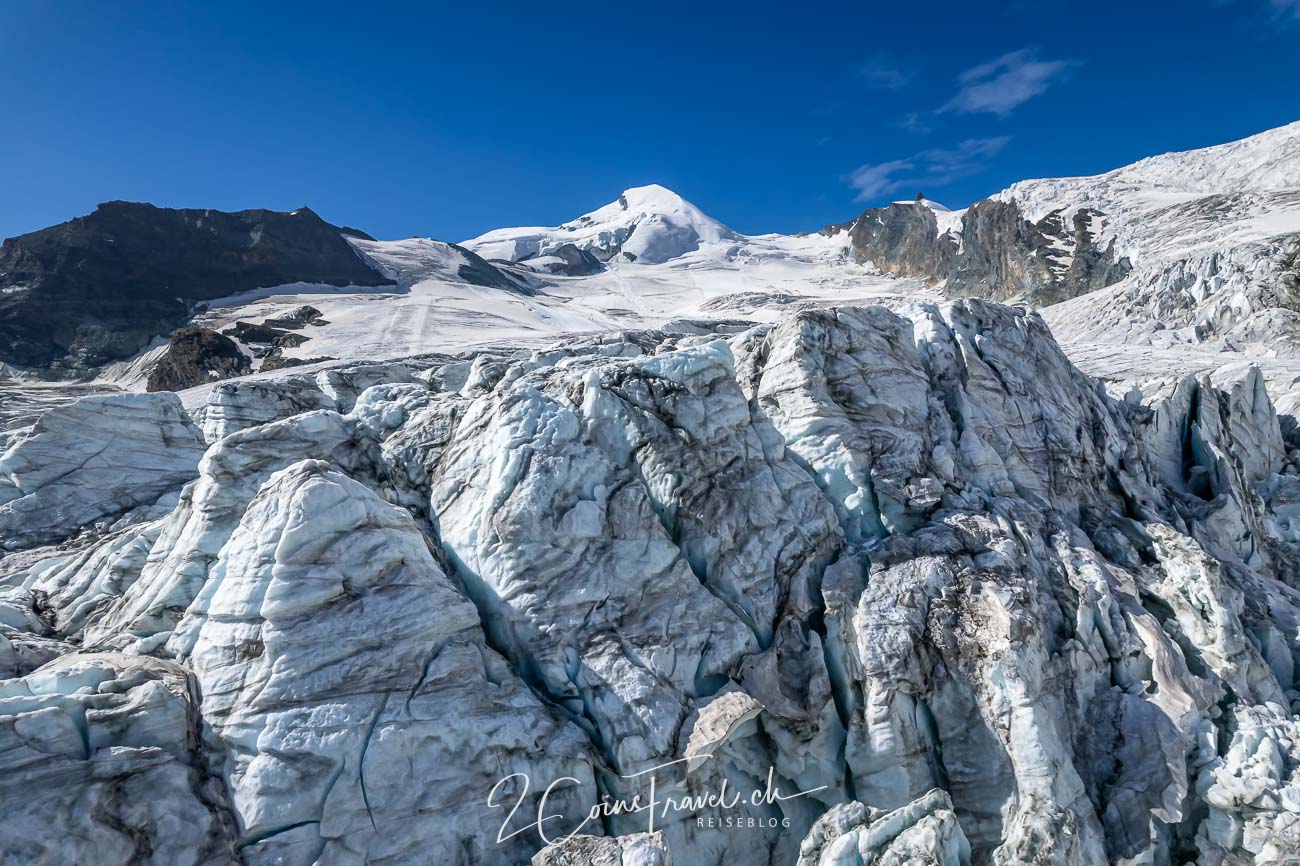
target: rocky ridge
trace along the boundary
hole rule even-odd
[[[1113,240],[1103,246],[1100,235],[1105,214],[1088,208],[1053,210],[1035,222],[1030,222],[1015,201],[983,200],[960,212],[936,211],[935,206],[919,194],[915,202],[897,202],[883,208],[868,209],[854,221],[828,226],[821,233],[831,236],[846,234],[854,257],[897,276],[924,278],[942,284],[947,295],[1022,300],[1038,306],[1046,306],[1103,288],[1123,279],[1132,270],[1129,260],[1116,254]]]
[[[0,248],[0,362],[23,367],[93,367],[134,355],[154,338],[183,325],[197,303],[255,289],[294,283],[377,286],[389,281],[360,258],[339,230],[305,207],[286,213],[255,209],[231,213],[211,210],[158,208],[148,204],[115,201],[102,204],[92,214],[5,241]]]

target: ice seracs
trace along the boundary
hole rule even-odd
[[[483,643],[477,612],[439,568],[411,517],[323,462],[302,461],[272,475],[258,492],[177,628],[169,647],[193,671],[203,695],[201,707],[238,824],[245,863],[310,864],[361,853],[362,861],[416,862],[432,851],[462,851],[469,862],[489,857],[505,862],[521,844],[498,845],[485,828],[483,794],[515,767],[543,776],[589,772],[577,732],[538,704]],[[551,801],[552,809],[574,803],[571,791]]]
[[[797,866],[855,866],[860,863],[880,866],[901,866],[905,864],[924,863],[936,866],[970,866],[970,852],[948,798],[942,791],[933,790],[913,803],[886,814],[856,802],[836,806],[819,820],[802,844]]]
[[[455,866],[566,862],[884,864],[1276,863],[1300,857],[1300,691],[1297,686],[1300,436],[1277,416],[1258,373],[1230,385],[1190,376],[1162,395],[1117,397],[1073,367],[1036,313],[973,299],[938,304],[801,310],[771,324],[712,333],[645,330],[410,365],[346,365],[273,392],[213,392],[223,426],[166,516],[141,518],[57,549],[13,553],[0,560],[0,665],[0,742],[11,731],[0,794],[24,853],[127,863],[141,841],[183,863],[421,862],[435,849]],[[698,804],[712,791],[780,787],[787,799],[670,811],[651,829],[636,810],[584,821],[598,803],[645,794],[644,772],[655,772],[659,794]],[[537,833],[540,789],[566,780],[546,802],[556,832]]]
[[[224,807],[220,783],[201,764],[199,720],[189,674],[180,664],[155,658],[115,654],[84,653],[65,656],[24,677],[0,681],[0,798],[5,804],[5,819],[0,824],[0,850],[9,863],[94,863],[115,866],[144,862],[182,866],[239,862],[232,819]]]
[[[117,519],[136,508],[152,505],[166,494],[174,492],[195,476],[204,445],[198,430],[174,393],[92,396],[44,414],[33,427],[14,438],[0,456],[0,548],[14,549],[59,541],[94,523]]]

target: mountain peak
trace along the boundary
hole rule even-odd
[[[500,229],[466,241],[463,245],[486,258],[519,261],[548,256],[563,246],[570,244],[602,261],[616,261],[658,264],[699,249],[701,244],[737,240],[740,235],[708,215],[673,191],[658,183],[625,189],[616,200],[559,226]]]
[[[694,207],[677,193],[658,183],[624,189],[618,200],[625,209],[659,211],[669,211],[678,210],[684,207]]]
[[[658,183],[625,189],[615,201],[580,217],[564,226],[628,219],[629,215],[682,217],[693,223],[711,224],[728,232],[722,224],[708,216],[696,206],[675,192]]]

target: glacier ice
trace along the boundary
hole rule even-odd
[[[23,861],[131,863],[767,864],[1265,864],[1300,858],[1299,532],[1300,435],[1274,411],[1263,375],[1185,377],[1157,396],[1117,397],[1071,365],[1038,314],[980,300],[806,310],[735,333],[630,332],[422,365],[342,365],[325,376],[218,385],[200,416],[205,437],[164,396],[123,403],[94,397],[48,415],[11,449],[41,482],[22,523],[25,542],[0,561],[0,782],[5,842]],[[66,462],[91,430],[131,447],[129,496],[116,477]],[[643,793],[652,774],[660,797],[697,805],[648,820],[645,811],[600,809]],[[722,807],[709,795],[768,786],[789,795]],[[67,513],[61,503],[111,503]]]

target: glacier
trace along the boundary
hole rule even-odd
[[[527,347],[345,366],[207,388],[191,422],[172,395],[96,397],[50,412],[8,446],[8,467],[85,436],[134,459],[120,465],[134,495],[107,488],[94,463],[21,478],[25,528],[0,563],[1,843],[11,862],[322,864],[344,863],[903,864],[1285,863],[1300,856],[1300,696],[1296,676],[1300,599],[1300,431],[1274,408],[1258,368],[1227,382],[1190,374],[1162,392],[1115,394],[1074,367],[1038,313],[971,298],[937,303],[804,309],[742,329],[630,330]],[[790,796],[723,808],[602,814],[597,805],[642,795],[650,773],[664,799],[774,786]]]

